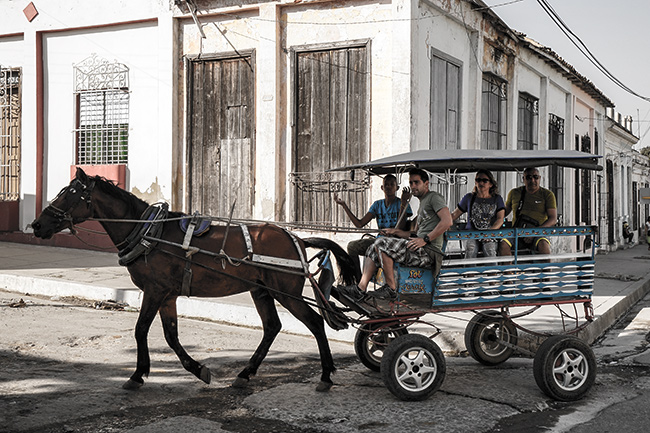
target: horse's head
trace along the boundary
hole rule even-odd
[[[73,225],[84,221],[92,216],[91,201],[91,194],[95,184],[95,180],[91,178],[80,168],[78,168],[74,179],[64,188],[60,192],[50,204],[43,211],[40,216],[31,223],[35,236],[45,239],[49,239],[54,234],[66,228],[72,229]]]

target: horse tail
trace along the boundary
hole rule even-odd
[[[326,249],[332,252],[336,258],[339,270],[340,278],[345,285],[357,284],[357,268],[349,254],[341,247],[336,243],[328,239],[324,238],[311,237],[302,239],[306,247]]]

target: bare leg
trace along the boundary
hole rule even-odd
[[[394,272],[394,261],[391,257],[386,254],[382,252],[381,254],[384,272],[384,276],[386,283],[391,289],[396,290],[396,284]]]
[[[367,289],[369,283],[375,274],[378,268],[374,262],[370,259],[367,256],[364,260],[364,265],[362,277],[358,285],[361,290],[365,292]]]
[[[509,244],[503,241],[499,241],[499,256],[507,256],[512,255],[512,253],[511,248]]]

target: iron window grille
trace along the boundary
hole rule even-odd
[[[21,110],[21,68],[14,68],[0,67],[0,201],[18,201],[20,193],[19,180],[20,176]]]
[[[126,164],[128,160],[129,100],[129,69],[125,65],[116,62],[110,63],[106,60],[97,58],[95,54],[74,66],[75,93],[76,105],[76,119],[74,133],[76,148],[76,163],[81,165],[94,164]]]
[[[505,148],[507,135],[507,83],[499,78],[489,74],[483,75],[482,88],[481,127],[481,142],[482,148],[492,150],[500,150]]]
[[[518,149],[523,150],[533,150],[537,148],[538,142],[538,99],[526,93],[519,93],[518,110]]]
[[[561,226],[563,222],[564,206],[564,175],[563,168],[553,165],[549,167],[549,189],[556,195],[558,222]],[[564,149],[564,120],[555,114],[549,113],[549,149]]]

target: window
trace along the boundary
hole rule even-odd
[[[431,62],[431,101],[430,112],[431,116],[430,131],[430,149],[459,149],[459,119],[461,71],[460,66],[433,54]]]
[[[81,165],[90,164],[126,164],[128,160],[129,100],[128,77],[129,70],[125,65],[118,63],[110,63],[93,55],[74,67],[76,111],[75,133],[76,155],[76,163]]]
[[[538,100],[532,96],[525,93],[520,93],[518,105],[518,138],[517,148],[520,150],[533,150],[537,148],[538,124]]]
[[[11,201],[18,201],[20,193],[19,186],[20,168],[21,96],[21,68],[0,68],[0,202]]]
[[[495,76],[486,74],[483,78],[482,87],[481,128],[481,147],[485,149],[494,150],[504,149],[506,144],[507,110],[507,83]]]
[[[564,176],[563,168],[556,166],[550,166],[549,173],[549,189],[555,194],[557,203],[558,224],[562,225],[563,221],[564,187],[563,188]],[[564,119],[561,118],[551,113],[549,116],[549,149],[564,149]]]

